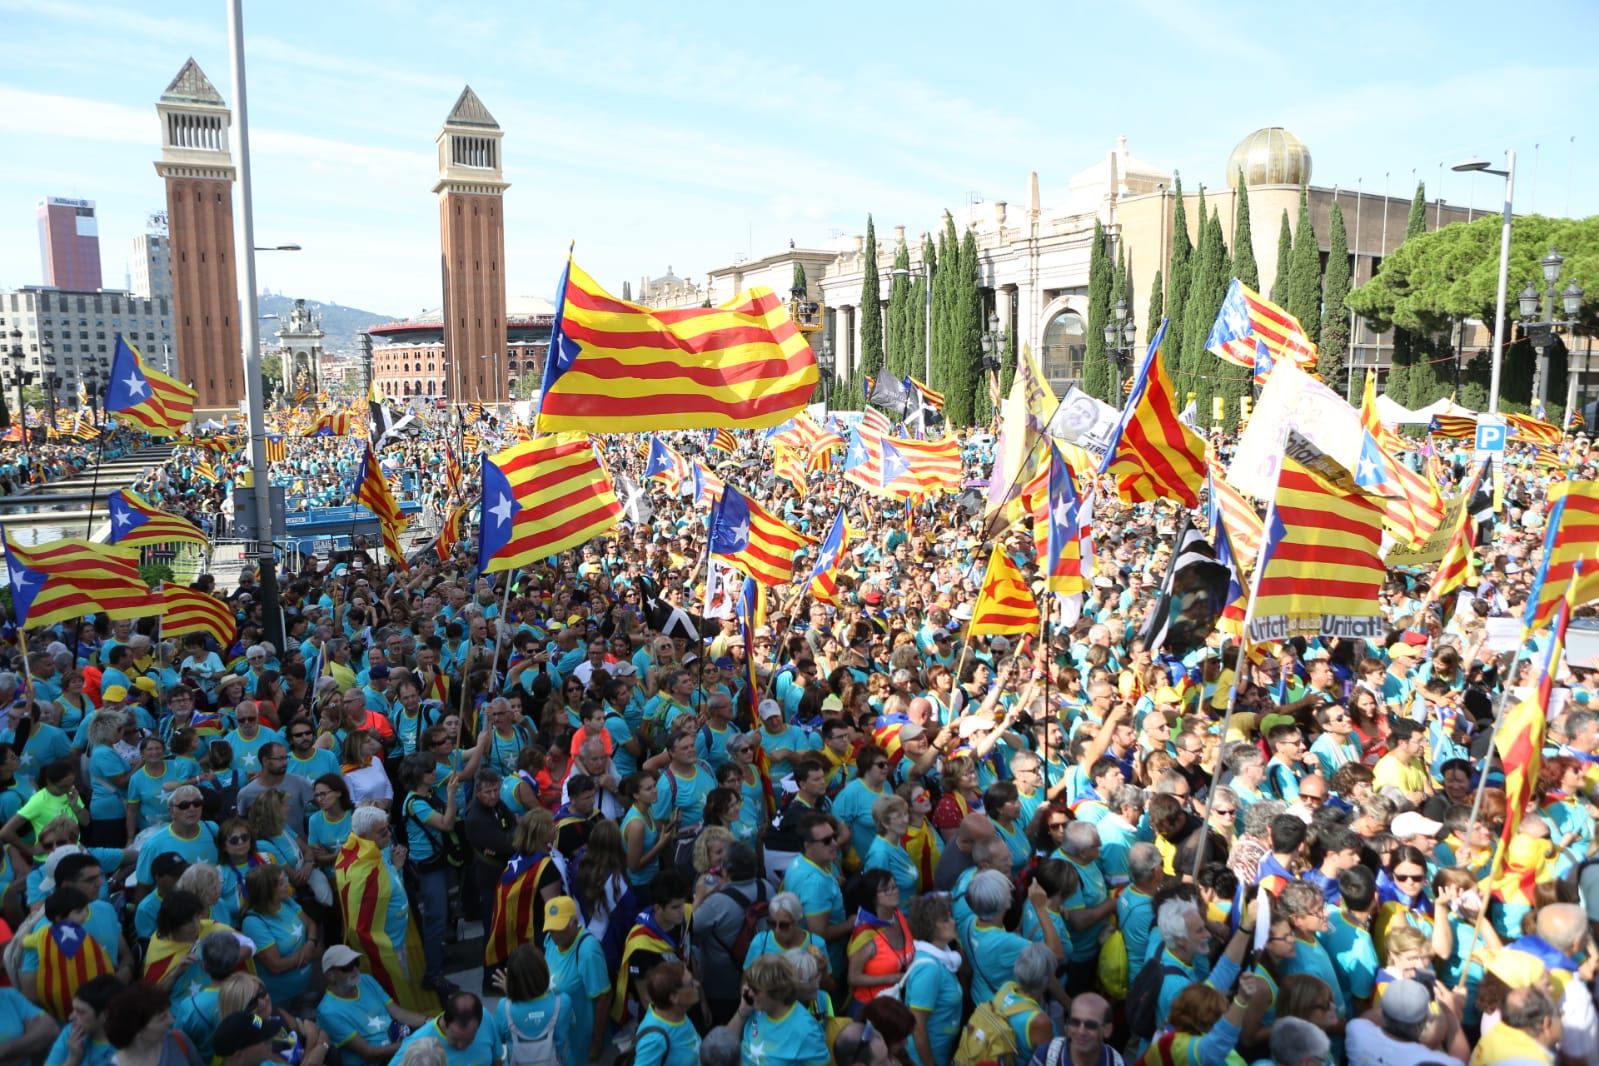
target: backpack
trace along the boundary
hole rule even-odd
[[[753,903],[740,892],[730,886],[718,890],[739,907],[743,914],[739,930],[731,945],[723,944],[736,968],[743,969],[751,943],[755,936],[768,928],[769,902],[767,895],[768,888],[765,882],[757,880],[756,884],[757,898]]]
[[[1016,1066],[1016,1056],[1020,1052],[1009,1020],[1025,1011],[1037,1008],[1025,1001],[1019,1001],[1009,1009],[1000,1007],[1000,994],[992,1000],[977,1005],[962,1032],[951,1060],[951,1066],[986,1066],[991,1063],[1000,1066]]]
[[[1106,941],[1101,949],[1098,961],[1097,973],[1100,990],[1105,996],[1113,1001],[1126,1001],[1128,994],[1130,964],[1124,932],[1117,928]]]
[[[1158,1027],[1158,1003],[1165,978],[1169,975],[1186,976],[1186,972],[1177,967],[1165,965],[1162,956],[1157,956],[1146,963],[1138,972],[1129,989],[1126,1004],[1126,1013],[1130,1030],[1133,1035],[1144,1041],[1151,1041]]]
[[[223,784],[221,776],[201,789],[202,797],[202,818],[207,821],[219,822],[238,815],[238,794],[244,782],[240,771],[235,767],[231,767],[226,771],[230,774],[229,783]]]
[[[912,960],[911,964],[895,983],[882,991],[879,995],[891,998],[908,1006],[906,999],[908,979],[917,967],[924,965],[939,965],[938,961],[930,958],[925,957]]]
[[[638,1045],[644,1034],[651,1031],[666,1033],[666,1030],[658,1026],[646,1026],[640,1025],[636,1031],[630,1045],[624,1050],[618,1052],[613,1061],[613,1066],[634,1066]],[[668,1033],[668,1049],[670,1049],[670,1037]]]
[[[564,1066],[556,1044],[556,1036],[563,1021],[559,1007],[560,1000],[557,996],[554,1015],[541,1034],[531,1035],[523,1033],[512,1019],[508,1001],[502,1001],[510,1053],[507,1059],[508,1066]]]

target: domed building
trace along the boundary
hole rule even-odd
[[[970,225],[977,237],[985,317],[995,314],[1010,337],[1033,350],[1058,395],[1080,379],[1087,338],[1090,245],[1097,221],[1128,261],[1133,283],[1134,349],[1140,351],[1159,322],[1146,322],[1149,295],[1157,269],[1166,278],[1175,212],[1175,175],[1169,167],[1142,161],[1131,154],[1124,136],[1103,157],[1054,185],[1031,173],[1019,202],[978,200],[950,211],[958,233]],[[1301,189],[1305,187],[1311,218],[1324,258],[1332,203],[1340,204],[1350,241],[1354,285],[1370,280],[1382,259],[1404,239],[1412,191],[1328,188],[1311,185],[1312,155],[1307,143],[1283,127],[1263,127],[1243,138],[1225,159],[1184,176],[1183,192],[1190,239],[1197,242],[1199,193],[1204,188],[1206,211],[1217,211],[1231,252],[1240,174],[1248,191],[1254,252],[1263,290],[1269,290],[1276,272],[1278,235],[1283,214],[1297,228]],[[828,346],[839,378],[851,377],[861,358],[859,299],[866,270],[876,270],[885,307],[891,287],[893,263],[901,241],[908,245],[912,272],[919,272],[923,236],[944,222],[925,218],[918,229],[878,227],[877,263],[865,262],[863,235],[845,236],[820,247],[790,248],[708,270],[702,284],[668,276],[640,281],[639,302],[658,307],[719,303],[756,284],[787,293],[796,262],[806,267],[810,299],[822,302],[825,327],[816,347]],[[1388,366],[1392,341],[1357,323],[1348,358],[1353,369]],[[1472,211],[1434,200],[1425,210],[1428,229],[1471,218]],[[861,204],[859,217],[876,209],[881,220],[881,205]]]

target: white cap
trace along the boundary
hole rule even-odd
[[[1394,817],[1390,827],[1390,832],[1401,840],[1415,836],[1436,836],[1444,827],[1442,823],[1428,818],[1415,811],[1406,811]]]
[[[775,716],[781,718],[784,713],[782,706],[776,700],[770,699],[765,699],[759,702],[758,708],[760,717],[763,721],[768,718]]]

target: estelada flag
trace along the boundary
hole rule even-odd
[[[414,916],[402,891],[396,894],[395,877],[376,842],[351,833],[335,862],[335,879],[347,945],[363,956],[367,971],[403,1008],[429,1015],[440,1010],[436,995],[421,988],[423,946]],[[392,936],[403,924],[399,942]]]
[[[1529,598],[1524,626],[1530,635],[1550,625],[1568,583],[1573,580],[1577,560],[1584,558],[1590,559],[1572,593],[1574,605],[1580,606],[1599,598],[1599,566],[1591,562],[1599,551],[1594,545],[1599,545],[1599,481],[1571,481],[1552,484],[1548,489],[1548,516],[1541,563],[1533,591]]]
[[[552,861],[548,852],[532,855],[520,853],[513,855],[495,885],[493,917],[484,949],[484,965],[496,965],[505,960],[519,944],[538,944],[536,933],[542,926],[540,909],[543,905],[539,892],[539,885]]]
[[[681,959],[685,954],[682,946],[660,927],[651,908],[642,913],[624,941],[611,1012],[612,1021],[619,1021],[624,1015],[628,1004],[627,993],[631,957],[638,952]],[[678,927],[680,937],[687,932],[686,923]]]
[[[170,543],[187,543],[205,546],[210,542],[205,534],[190,521],[159,509],[150,504],[130,489],[122,489],[111,493],[108,500],[108,508],[111,521],[110,538],[113,543],[130,547],[140,547]]]
[[[38,958],[37,985],[41,1005],[60,1021],[66,1022],[71,1014],[73,997],[79,987],[93,978],[116,972],[106,950],[88,932],[84,926],[66,921],[40,924],[24,938],[23,946],[35,952]]]
[[[769,586],[786,584],[792,575],[794,555],[801,547],[814,542],[810,538],[796,531],[761,507],[739,490],[729,486],[711,509],[709,543],[712,557]]]
[[[1005,635],[1037,632],[1041,623],[1041,615],[1036,600],[1016,565],[999,544],[994,544],[983,582],[973,609],[972,618],[967,629],[968,635]]]
[[[1175,390],[1162,362],[1161,346],[1168,323],[1163,321],[1135,378],[1135,385],[1109,444],[1099,473],[1116,476],[1119,493],[1123,502],[1151,502],[1162,498],[1175,500],[1189,508],[1198,507],[1198,495],[1206,477],[1206,442],[1179,419]]]
[[[536,423],[540,431],[572,430],[605,432],[774,426],[800,413],[819,382],[814,354],[791,320],[782,300],[768,288],[755,288],[718,307],[651,310],[611,296],[569,258],[561,284]]]
[[[227,604],[203,591],[177,585],[167,585],[162,588],[162,633],[168,636],[179,636],[197,633],[208,635],[224,650],[230,647],[236,638],[236,619]]]
[[[482,504],[478,568],[486,573],[522,566],[572,547],[615,527],[623,512],[611,482],[595,456],[587,436],[579,434],[544,435],[482,459]]]

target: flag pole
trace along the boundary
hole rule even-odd
[[[1045,594],[1050,596],[1050,606],[1040,611],[1041,619],[1040,634],[1045,660],[1043,672],[1044,688],[1044,747],[1046,751],[1041,760],[1044,802],[1049,802],[1049,790],[1048,725],[1051,719],[1055,717],[1050,700],[1050,619],[1055,609],[1054,596],[1050,594],[1047,587],[1048,575],[1046,575]]]
[[[84,531],[84,540],[92,540],[92,528],[97,500],[99,477],[105,458],[105,444],[106,434],[102,430],[97,443],[97,453],[92,480],[90,497]],[[26,419],[24,414],[24,435],[27,431]]]
[[[1208,797],[1212,798],[1219,787],[1224,761],[1222,755],[1242,685],[1250,640],[1250,631],[1270,537],[1269,533],[1275,521],[1277,496],[1289,428],[1285,422],[1279,434],[1277,447],[1278,467],[1263,523],[1267,533],[1261,537],[1250,581],[1250,589],[1234,662],[1234,677],[1228,694]],[[1193,875],[1196,882],[1206,858],[1210,833],[1208,807],[1200,843],[1197,849]]]

